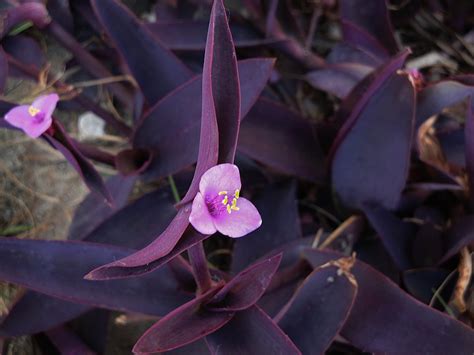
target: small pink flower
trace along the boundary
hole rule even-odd
[[[29,136],[33,138],[37,138],[49,129],[52,123],[52,116],[59,98],[57,94],[50,94],[48,95],[40,96],[30,105],[24,105],[18,106],[10,110],[5,116],[6,121],[13,126],[21,129]]]
[[[240,197],[241,181],[238,167],[232,164],[221,164],[211,168],[202,175],[199,186],[199,191],[194,199],[190,216],[189,221],[198,232],[209,235],[213,234],[217,231],[232,238],[236,238],[241,237],[257,229],[262,223],[261,217],[257,209],[251,202],[244,198]]]

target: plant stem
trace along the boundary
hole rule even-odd
[[[172,175],[169,175],[168,177],[168,181],[170,185],[171,191],[172,189],[172,194],[174,198],[176,203],[178,203],[180,202],[180,198],[179,193],[176,186],[175,182]]]
[[[204,249],[202,241],[188,249],[188,254],[189,258],[192,268],[194,277],[198,286],[198,293],[204,293],[209,290],[212,284],[211,278]]]

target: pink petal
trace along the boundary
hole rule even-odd
[[[40,110],[44,113],[47,118],[52,116],[53,113],[56,107],[59,97],[57,94],[53,93],[52,94],[40,96],[33,101],[32,106]]]
[[[33,138],[37,138],[47,130],[51,126],[52,122],[51,116],[47,117],[40,123],[35,122],[33,118],[28,111],[30,105],[22,105],[14,108],[9,111],[5,116],[5,120],[15,127],[20,128],[29,136]]]
[[[244,236],[260,227],[262,223],[261,217],[255,206],[248,200],[244,198],[239,198],[237,204],[239,211],[233,211],[229,215],[226,211],[214,219],[214,224],[216,228],[220,233],[233,238],[238,238]]]
[[[200,181],[199,188],[200,192],[205,195],[212,194],[216,194],[221,191],[226,191],[232,195],[237,189],[240,190],[241,188],[240,174],[237,166],[232,164],[220,164],[211,168],[203,174]]]
[[[202,194],[198,192],[193,201],[191,213],[189,219],[189,221],[195,229],[199,232],[203,234],[209,235],[213,234],[217,231],[214,225],[212,217],[209,213]]]

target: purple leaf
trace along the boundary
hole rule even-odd
[[[412,224],[402,221],[389,211],[379,206],[370,206],[366,205],[363,209],[370,223],[377,233],[389,254],[397,265],[398,269],[403,270],[413,267],[410,257],[410,249],[414,239],[416,230]]]
[[[144,354],[167,351],[189,344],[215,331],[223,326],[231,320],[234,315],[232,312],[211,312],[200,306],[213,296],[220,288],[213,288],[213,289],[176,309],[162,318],[143,334],[133,348],[134,354]]]
[[[341,0],[339,6],[340,15],[343,20],[348,21],[360,27],[377,40],[389,54],[393,55],[400,51],[395,37],[394,32],[390,19],[386,1],[384,0],[367,2],[362,0]],[[361,43],[354,42],[355,46]]]
[[[205,337],[212,354],[292,354],[296,355],[301,353],[288,337],[273,321],[269,316],[256,305],[246,310],[239,312],[222,328]]]
[[[474,76],[465,75],[463,76],[456,77],[452,80],[441,81],[426,87],[417,95],[417,105],[416,122],[417,126],[421,125],[425,120],[432,116],[441,112],[445,108],[463,100],[467,97],[474,94]]]
[[[362,208],[363,203],[376,203],[388,209],[395,209],[407,179],[414,124],[415,100],[414,89],[407,76],[393,73],[395,68],[391,67],[391,76],[386,76],[387,72],[382,71],[380,75],[365,92],[355,104],[352,112],[338,134],[332,148],[332,180],[334,188],[346,205],[355,208]],[[386,132],[390,132],[392,139],[386,140]],[[351,100],[351,94],[347,100]]]
[[[46,334],[49,339],[53,344],[58,351],[62,354],[75,354],[92,355],[97,354],[89,348],[77,335],[70,330],[65,327],[57,327],[46,332]]]
[[[426,304],[429,304],[433,296],[434,290],[437,290],[449,274],[447,271],[435,268],[423,268],[421,269],[416,269],[408,270],[403,273],[403,282],[408,292],[422,302]]]
[[[292,182],[278,185],[271,185],[267,187],[260,198],[255,201],[255,205],[261,214],[263,223],[261,227],[246,237],[236,240],[234,245],[231,270],[235,271],[243,269],[274,249],[291,241],[302,237],[297,206],[296,191],[296,184]]]
[[[0,46],[0,92],[3,94],[7,78],[9,71],[7,56],[3,49],[4,48]]]
[[[341,20],[341,24],[343,35],[344,40],[351,45],[360,50],[369,53],[375,57],[381,60],[387,60],[391,57],[388,52],[377,40],[373,35],[369,33],[364,29],[353,23],[349,21]]]
[[[0,30],[0,38],[2,38],[8,34],[12,30],[14,26],[24,21],[31,21],[35,26],[39,28],[43,28],[49,24],[51,20],[46,9],[44,5],[40,3],[29,2],[27,3],[18,5],[7,9],[3,11],[1,15],[2,19],[2,26]]]
[[[148,148],[156,152],[155,158],[145,173],[145,178],[155,178],[173,174],[197,161],[199,141],[199,120],[201,108],[202,82],[198,76],[179,88],[160,101],[150,110],[137,130],[134,137],[134,146],[138,148]],[[271,73],[274,60],[260,58],[240,61],[238,67],[242,97],[241,104],[241,117],[245,116],[257,99],[264,87]],[[186,107],[187,111],[186,115],[182,114],[181,107]]]
[[[321,149],[313,132],[313,128],[309,122],[293,111],[280,104],[271,100],[260,98],[242,123],[240,133],[238,150],[248,156],[278,171],[304,179],[319,182],[323,181],[324,167]]]
[[[153,315],[162,315],[189,299],[187,295],[180,291],[177,283],[169,268],[163,268],[155,273],[139,278],[99,282],[88,281],[83,279],[84,274],[95,267],[126,256],[132,250],[90,243],[65,241],[22,240],[11,238],[1,238],[0,243],[0,279],[21,285],[30,289],[69,301],[87,305],[130,312],[136,312]],[[155,297],[149,297],[150,293]]]
[[[206,46],[202,79],[202,102],[201,127],[198,156],[196,168],[191,184],[180,204],[184,204],[193,200],[198,190],[198,185],[203,174],[217,163],[233,163],[235,154],[240,124],[240,105],[241,105],[239,80],[235,50],[227,20],[226,13],[222,0],[215,0],[212,7]]]
[[[337,97],[342,99],[346,97],[359,81],[361,80],[373,70],[373,68],[364,64],[352,63],[343,63],[330,65],[323,69],[309,72],[306,76],[306,80],[315,88],[325,91],[336,96]]]
[[[74,215],[72,222],[69,229],[68,239],[77,240],[84,238],[107,218],[113,214],[117,210],[123,207],[127,203],[129,195],[133,188],[136,178],[132,177],[122,177],[118,175],[110,178],[106,183],[107,188],[113,199],[114,203],[112,206],[105,202],[102,197],[94,193],[90,193],[86,197],[76,209]]]
[[[357,261],[352,270],[358,284],[358,292],[351,312],[341,332],[342,336],[355,346],[368,352],[385,353],[391,353],[395,348],[398,353],[415,354],[447,354],[456,353],[463,354],[474,348],[474,331],[455,319],[423,304],[410,296],[384,276],[364,263]],[[340,257],[338,253],[317,251],[313,249],[305,252],[306,257],[313,267],[317,267],[329,261]]]
[[[336,44],[332,49],[327,58],[327,62],[331,64],[340,64],[351,63],[364,65],[374,67],[381,65],[383,61],[372,54],[359,48],[354,47],[346,42],[342,42]]]
[[[53,120],[53,124],[54,134],[52,135],[45,133],[43,136],[50,144],[64,155],[64,156],[80,175],[89,189],[102,195],[109,203],[113,202],[110,193],[107,189],[106,186],[101,177],[94,167],[82,154],[77,148],[73,142],[68,136],[65,130],[57,120]]]
[[[473,103],[471,95],[468,100],[467,107],[467,113],[465,123],[464,133],[465,147],[465,157],[466,171],[468,180],[469,192],[469,197],[471,208],[474,208],[474,124]]]
[[[181,208],[165,230],[151,243],[142,249],[126,257],[102,266],[96,269],[89,269],[90,273],[85,278],[92,280],[105,280],[113,278],[128,277],[149,272],[153,270],[152,263],[169,254],[177,244],[185,231],[188,227],[189,223],[189,217],[191,209],[189,205],[186,205]]]
[[[357,292],[357,283],[343,274],[339,274],[339,268],[335,266],[315,269],[305,280],[285,307],[282,316],[277,317],[279,326],[292,340],[303,354],[324,354],[343,326],[352,308]]]
[[[153,105],[168,93],[191,78],[193,74],[179,59],[160,43],[142,23],[124,6],[115,0],[93,0],[92,5],[97,16],[133,74],[149,104]]]
[[[23,35],[19,35],[15,36],[10,36],[2,40],[2,44],[5,51],[7,53],[20,62],[28,66],[33,66],[39,71],[45,63],[45,57],[43,52],[40,46],[37,41],[30,37]],[[15,68],[10,68],[10,73],[19,76],[23,76],[24,74]]]
[[[235,311],[239,311],[244,310],[254,305],[261,297],[269,285],[273,275],[276,271],[283,255],[281,253],[254,264],[241,272],[233,278],[221,289],[220,289],[206,305],[207,309],[218,312]]]

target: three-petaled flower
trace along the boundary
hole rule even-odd
[[[48,95],[41,96],[35,99],[31,105],[22,105],[12,108],[5,116],[5,120],[13,126],[21,129],[29,136],[33,138],[37,138],[49,129],[52,123],[52,116],[59,98],[57,94],[53,93]]]
[[[211,168],[202,175],[199,186],[199,191],[194,199],[189,220],[195,229],[201,233],[210,235],[218,231],[223,234],[233,238],[241,237],[257,229],[262,223],[261,217],[257,209],[251,202],[244,198],[240,197],[241,181],[238,167],[232,164],[221,164]]]

